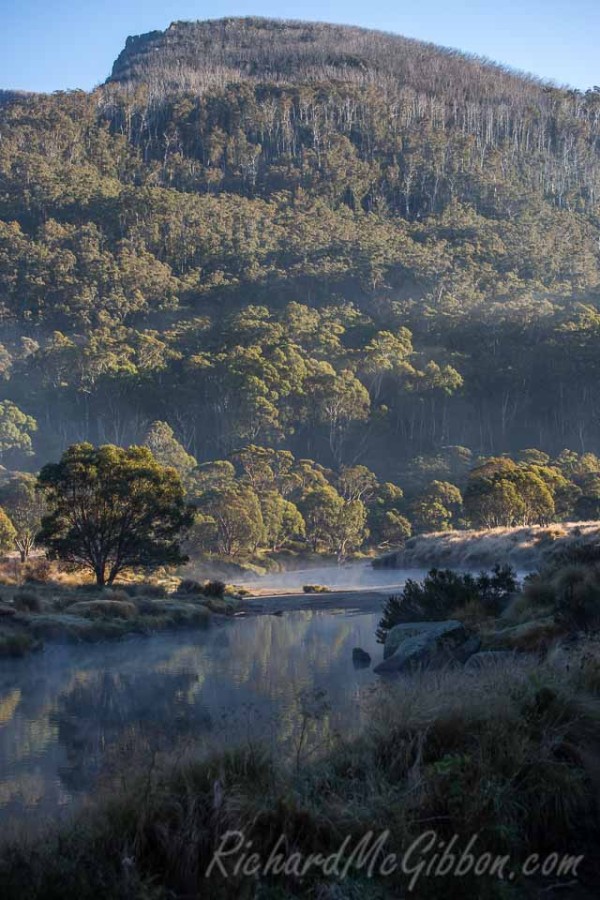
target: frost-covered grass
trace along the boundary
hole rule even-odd
[[[459,530],[418,535],[408,540],[404,549],[395,555],[397,567],[426,568],[430,566],[458,568],[489,568],[498,563],[503,564],[508,563],[518,570],[534,569],[560,554],[578,546],[592,545],[600,542],[600,523],[593,521],[510,528],[497,528],[486,530]]]

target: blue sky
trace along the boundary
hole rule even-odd
[[[108,76],[112,63],[128,35],[164,28],[173,20],[215,18],[234,15],[255,15],[348,23],[385,30],[476,53],[563,84],[585,89],[600,83],[600,0],[417,0],[373,0],[369,3],[350,0],[329,2],[313,0],[266,0],[215,0],[210,4],[177,0],[0,0],[0,88],[48,91],[72,88],[90,89]]]

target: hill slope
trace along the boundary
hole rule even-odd
[[[38,420],[37,462],[77,439],[133,442],[155,418],[168,421],[188,450],[201,459],[220,458],[247,441],[282,446],[334,466],[359,459],[385,476],[408,480],[420,464],[442,473],[450,466],[445,448],[460,444],[476,453],[511,452],[535,444],[554,454],[567,445],[583,451],[600,449],[600,274],[598,200],[600,193],[600,93],[561,90],[478,59],[391,35],[340,26],[252,19],[180,24],[127,41],[108,82],[90,94],[15,95],[0,104],[0,264],[1,365],[5,397]]]

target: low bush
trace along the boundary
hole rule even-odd
[[[313,594],[326,593],[330,592],[330,588],[326,586],[317,584],[308,584],[303,586],[303,592],[307,594]]]
[[[183,594],[205,594],[205,586],[193,579],[186,579],[181,579],[176,592]]]
[[[14,593],[13,602],[16,609],[22,612],[37,613],[41,612],[43,607],[42,601],[36,592],[31,590],[21,590]]]
[[[594,631],[600,628],[600,567],[598,563],[570,562],[565,565],[555,563],[545,568],[542,572],[533,574],[525,580],[522,593],[507,610],[507,617],[519,621],[551,614],[566,632]]]
[[[5,657],[22,657],[38,646],[36,639],[25,631],[18,630],[13,628],[0,628],[0,658]]]
[[[401,595],[390,596],[384,608],[377,632],[377,640],[383,644],[389,630],[397,624],[415,621],[438,621],[450,618],[461,610],[468,609],[471,614],[477,607],[486,615],[496,615],[504,609],[518,588],[515,574],[510,567],[496,565],[491,574],[483,573],[476,577],[470,574],[460,574],[448,569],[444,570],[432,569],[421,583],[408,579]]]
[[[104,598],[96,600],[79,601],[69,606],[67,612],[73,615],[79,615],[90,618],[129,619],[134,619],[138,611],[136,606],[131,599],[111,598],[112,599]]]
[[[36,559],[31,559],[24,565],[22,574],[23,580],[27,583],[47,584],[52,581],[55,573],[54,568],[51,562],[43,557]]]
[[[83,593],[88,594],[99,595],[103,593],[104,589],[95,583],[90,582],[88,583],[83,583],[74,585],[78,593]]]
[[[205,582],[202,589],[204,595],[208,597],[221,599],[225,596],[226,584],[219,580],[210,580]]]
[[[236,603],[232,598],[216,597],[206,597],[204,600],[202,605],[207,609],[216,614],[220,615],[233,616],[236,610]]]
[[[165,598],[168,595],[165,586],[158,584],[153,584],[145,583],[138,586],[140,594],[146,597],[157,599]]]
[[[157,584],[152,584],[145,582],[133,583],[119,585],[119,589],[125,592],[129,598],[134,598],[141,597],[161,599],[167,596],[167,590],[163,585]]]
[[[597,567],[590,567],[583,565],[572,565],[560,570],[553,579],[553,586],[556,594],[555,615],[557,620],[570,630],[594,630],[600,626],[600,572]]]
[[[129,602],[130,598],[128,594],[125,590],[118,588],[112,588],[108,589],[104,589],[101,595],[101,599],[106,601]]]

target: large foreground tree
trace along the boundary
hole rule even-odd
[[[43,518],[39,539],[53,556],[92,570],[98,585],[111,584],[122,569],[133,566],[151,567],[185,562],[178,540],[181,532],[191,525],[192,515],[184,500],[184,493],[180,477],[174,469],[159,465],[148,448],[136,447],[125,449],[110,445],[94,448],[90,443],[71,445],[58,463],[45,465],[39,476],[39,486],[44,491],[50,513]]]

